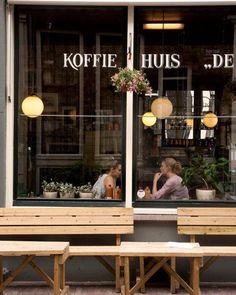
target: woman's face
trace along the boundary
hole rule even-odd
[[[112,169],[112,176],[116,178],[119,178],[121,174],[121,165],[120,164],[114,169]]]
[[[170,171],[170,167],[168,167],[164,161],[161,163],[161,165],[160,170],[163,175],[165,175]]]

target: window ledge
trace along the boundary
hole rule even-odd
[[[177,209],[161,209],[155,208],[157,209],[153,209],[143,208],[145,209],[139,208],[135,208],[134,211],[134,220],[137,221],[176,221],[177,219]]]

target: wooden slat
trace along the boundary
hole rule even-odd
[[[44,216],[52,216],[59,215],[64,216],[68,215],[89,216],[97,215],[108,216],[118,215],[125,216],[129,215],[132,216],[133,214],[133,208],[128,208],[110,207],[106,208],[102,207],[90,208],[92,207],[82,207],[84,208],[79,207],[73,208],[69,207],[57,208],[59,207],[51,208],[25,208],[19,207],[21,208],[0,208],[0,216],[14,216],[12,215],[19,216],[37,216],[35,215]]]
[[[10,227],[4,226],[0,226],[0,235],[39,235],[43,234],[50,235],[64,235],[89,234],[132,234],[134,231],[134,227],[129,225],[125,226],[121,225],[121,226],[116,225],[112,226],[75,226],[56,226],[53,225],[49,226],[8,226]]]
[[[120,246],[70,246],[69,249],[69,256],[118,256],[119,254]]]
[[[49,256],[55,254],[63,254],[68,247],[69,246],[69,242],[61,242],[29,241],[9,241],[3,240],[5,241],[0,241],[0,255],[7,256],[15,256],[30,255]]]
[[[232,246],[203,246],[201,248],[203,252],[203,256],[236,256],[236,247]]]
[[[176,246],[168,246],[169,244],[168,243],[158,242],[122,242],[120,248],[120,256],[141,257],[141,256],[146,257],[202,257],[202,252],[201,248],[197,242],[197,244],[185,243],[177,243]]]
[[[188,226],[195,225],[220,225],[218,226],[225,225],[236,225],[236,216],[224,216],[226,217],[218,216],[202,216],[196,217],[198,216],[191,217],[182,216],[178,217],[178,225],[190,225]]]
[[[8,225],[52,225],[50,224],[59,225],[99,225],[97,226],[104,225],[133,225],[133,216],[99,216],[70,216],[72,215],[66,216],[30,216],[26,216],[14,216],[0,217],[0,226]]]
[[[229,235],[236,234],[236,227],[232,226],[233,227],[227,226],[178,226],[178,234],[185,234],[194,235],[192,234],[199,235]]]
[[[232,216],[236,216],[236,208],[196,208],[192,208],[189,207],[185,208],[178,208],[177,211],[177,216],[184,215],[189,216],[187,215],[194,216]]]

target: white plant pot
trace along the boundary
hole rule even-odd
[[[60,198],[66,198],[66,199],[70,198],[74,198],[75,193],[74,192],[64,193],[60,192]]]
[[[198,200],[205,201],[214,200],[215,198],[216,192],[215,190],[203,189],[196,189],[196,196]]]
[[[49,192],[43,191],[43,197],[45,198],[52,199],[57,198],[57,192]]]
[[[93,197],[93,193],[91,192],[80,192],[79,195],[80,193],[80,198],[91,199]]]

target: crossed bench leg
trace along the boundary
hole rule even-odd
[[[129,274],[130,270],[129,261],[129,257],[124,257],[124,286],[122,286],[122,295],[131,295],[143,287],[146,282],[161,268],[163,268],[169,275],[174,277],[175,279],[189,294],[194,295],[200,295],[199,284],[199,269],[200,261],[201,259],[197,257],[193,257],[192,269],[191,271],[193,275],[192,286],[188,285],[186,281],[184,281],[168,263],[169,257],[166,257],[162,258],[155,263],[144,275],[131,289],[130,286],[130,278]]]
[[[52,280],[44,270],[32,260],[36,257],[32,255],[29,256],[26,256],[20,264],[11,274],[4,282],[3,279],[2,271],[1,272],[0,281],[0,294],[3,294],[3,291],[16,277],[27,265],[31,265],[36,272],[47,282],[49,286],[53,288],[54,292],[54,295],[61,295],[68,294],[68,287],[65,286],[65,270],[64,265],[60,264],[59,263],[59,259],[58,255],[54,255],[54,279]],[[0,258],[0,266],[1,270],[2,270],[3,261],[3,257],[1,255]]]
[[[15,279],[17,275],[23,271],[27,265],[31,265],[36,272],[53,288],[54,295],[63,295],[68,294],[68,287],[65,286],[65,262],[68,256],[69,247],[69,243],[65,242],[51,242],[11,241],[0,241],[0,294],[3,294],[3,290]],[[3,257],[16,257],[18,256],[24,257],[22,261],[15,270],[11,272],[10,276],[3,282]],[[33,259],[37,256],[53,256],[54,260],[54,276],[53,280]]]

